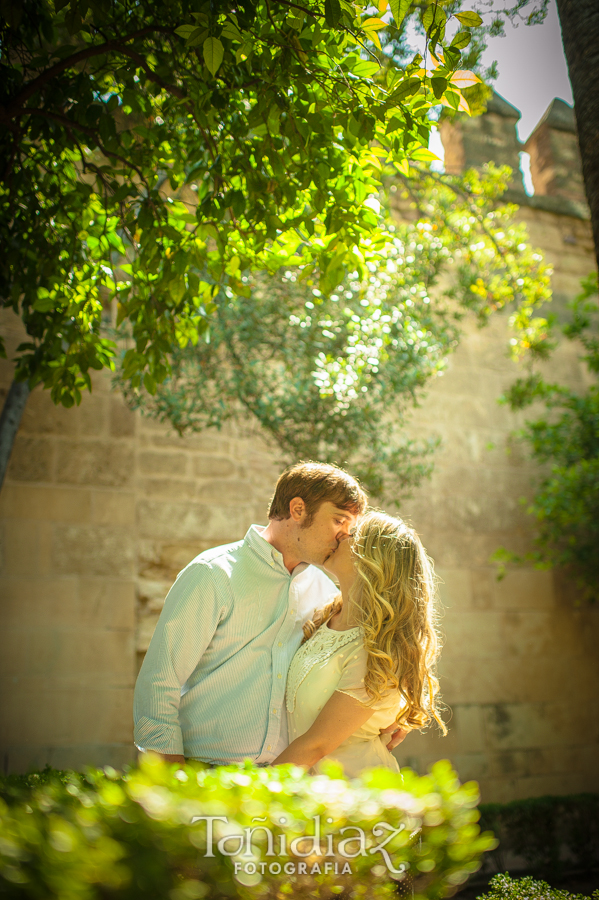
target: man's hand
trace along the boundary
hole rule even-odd
[[[380,730],[381,735],[384,734],[391,733],[392,735],[391,740],[386,745],[387,750],[391,751],[402,742],[409,732],[409,729],[398,728],[395,722],[393,724]]]

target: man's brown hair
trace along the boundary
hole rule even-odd
[[[367,508],[367,497],[357,480],[335,465],[307,461],[298,463],[287,468],[278,479],[269,507],[268,515],[269,519],[281,520],[290,518],[290,501],[299,496],[305,503],[307,515],[304,527],[309,526],[322,503],[331,502],[337,507],[348,511],[355,515],[359,515]]]

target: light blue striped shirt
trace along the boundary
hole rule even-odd
[[[301,643],[303,624],[338,592],[334,584],[322,571],[311,565],[299,564],[290,575],[280,553],[260,535],[264,528],[252,524],[243,541],[210,549],[197,556],[178,576],[168,595],[137,679],[134,697],[134,740],[137,747],[217,763],[239,762],[248,756],[257,763],[271,763],[288,744],[284,697],[287,672],[293,655]]]

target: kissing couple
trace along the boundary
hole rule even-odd
[[[168,594],[136,683],[134,699],[134,741],[139,751],[154,751],[168,761],[198,760],[213,765],[237,764],[248,758],[260,766],[294,763],[315,774],[324,759],[339,760],[349,778],[366,768],[383,766],[398,772],[399,766],[391,752],[412,729],[420,729],[434,719],[446,733],[437,706],[438,683],[434,670],[439,644],[435,626],[433,567],[416,533],[403,521],[367,507],[367,497],[356,480],[336,466],[304,461],[283,471],[269,506],[267,527],[252,525],[243,540],[202,552],[182,570]]]

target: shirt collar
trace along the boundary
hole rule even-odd
[[[302,562],[295,567],[290,574],[284,563],[282,554],[267,541],[262,537],[262,533],[265,529],[265,526],[252,524],[245,535],[244,542],[255,552],[266,561],[269,566],[273,567],[278,565],[281,568],[292,578],[294,578],[306,570],[309,566],[309,564]]]

